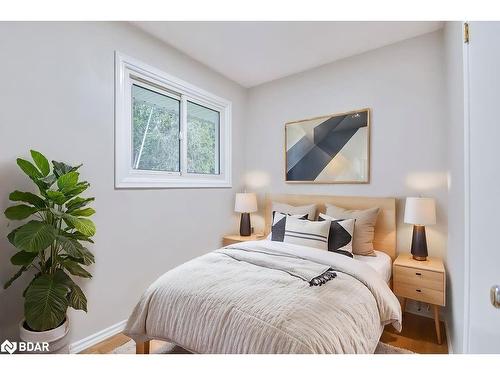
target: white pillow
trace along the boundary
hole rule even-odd
[[[271,211],[279,212],[290,215],[298,215],[298,214],[302,215],[306,214],[308,215],[307,219],[311,220],[315,220],[316,212],[316,206],[315,204],[300,206],[293,206],[286,204],[278,202],[272,202]]]
[[[328,237],[331,223],[329,220],[323,221],[313,221],[303,220],[292,217],[286,217],[284,242],[299,245],[313,247],[324,250],[328,250]]]

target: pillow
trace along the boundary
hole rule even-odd
[[[285,224],[288,217],[292,217],[304,220],[307,219],[307,214],[300,215],[289,215],[282,213],[273,211],[273,223],[271,228],[271,232],[268,238],[269,240],[283,242],[285,233]]]
[[[321,222],[317,221],[312,221],[297,219],[299,218],[287,217],[285,225],[285,231],[284,242],[299,245],[313,247],[324,250],[328,250],[328,236],[330,229],[330,222],[329,220]]]
[[[377,207],[365,210],[347,210],[330,204],[326,204],[326,215],[337,218],[348,219],[356,219],[353,240],[353,253],[359,255],[375,256],[373,244],[375,224],[378,216],[379,208]]]
[[[314,204],[302,206],[293,206],[286,204],[277,202],[272,202],[271,210],[273,211],[279,212],[290,215],[295,215],[299,214],[302,215],[306,214],[308,215],[307,219],[311,220],[315,220],[316,210],[316,205]]]
[[[318,221],[330,220],[331,224],[328,239],[328,251],[341,253],[352,258],[352,251],[353,234],[355,226],[355,219],[338,220],[329,216],[320,213],[319,216]]]

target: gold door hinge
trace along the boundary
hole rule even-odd
[[[469,25],[468,23],[464,23],[464,43],[468,44],[469,42]]]

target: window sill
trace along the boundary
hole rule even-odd
[[[210,179],[204,180],[198,179],[194,180],[190,179],[168,179],[162,180],[156,179],[134,178],[124,178],[126,179],[116,180],[115,185],[115,189],[174,189],[181,188],[179,189],[188,188],[232,188],[232,184],[231,181]]]

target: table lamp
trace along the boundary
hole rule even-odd
[[[436,224],[435,200],[431,198],[413,197],[407,197],[405,206],[404,223],[413,224],[413,231],[411,249],[411,253],[414,260],[425,261],[428,255],[426,238],[425,225]]]
[[[251,231],[250,212],[257,212],[257,199],[255,193],[237,193],[235,201],[235,211],[241,213],[240,228],[240,236],[251,236]]]

